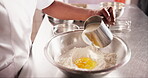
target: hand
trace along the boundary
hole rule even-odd
[[[99,15],[105,17],[103,19],[105,23],[109,25],[113,25],[115,21],[113,8],[111,7],[107,8],[109,9],[104,8],[96,12],[96,15]]]

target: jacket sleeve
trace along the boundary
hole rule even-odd
[[[51,5],[54,1],[55,0],[37,0],[37,9],[41,10]]]

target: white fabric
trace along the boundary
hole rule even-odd
[[[40,10],[49,6],[49,4],[52,4],[54,0],[37,0],[37,8],[40,9]]]
[[[31,41],[30,36],[31,38],[32,26],[33,18],[36,8],[41,9],[48,7],[54,0],[0,0],[0,77],[14,77],[17,73],[22,67],[25,63],[29,56],[29,54],[32,42]]]

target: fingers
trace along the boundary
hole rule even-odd
[[[115,20],[113,8],[111,7],[109,7],[108,11],[110,14],[111,19],[110,24],[113,25],[115,21],[114,18]]]
[[[108,22],[111,21],[110,13],[106,10],[108,9],[103,8],[100,12],[102,13],[100,14],[104,16],[104,17]]]
[[[103,21],[104,19],[104,22],[110,25],[113,25],[115,21],[114,18],[115,20],[114,16],[114,12],[112,7],[109,7],[108,10],[105,8],[101,9],[98,14],[99,15],[103,16],[104,17]]]

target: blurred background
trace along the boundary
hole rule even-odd
[[[136,5],[138,7],[148,16],[148,0],[57,0],[60,1],[72,4],[72,5],[84,8],[86,8],[86,4],[94,4],[104,1],[111,1],[120,2],[124,3],[128,5]],[[41,23],[44,15],[40,10],[36,10],[34,17],[33,24],[32,36],[31,37],[32,41],[34,41],[34,39],[37,33]],[[49,17],[49,19],[53,19],[55,18]],[[81,22],[80,20],[79,22]]]

